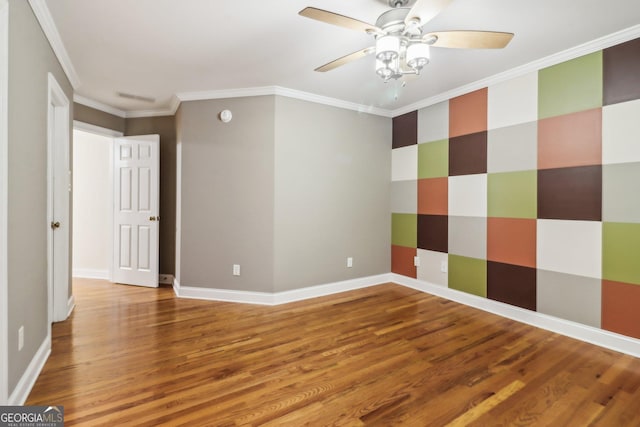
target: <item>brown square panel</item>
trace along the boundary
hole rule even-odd
[[[598,108],[569,114],[542,119],[538,123],[538,169],[546,169],[576,166],[597,165],[602,163],[602,108]]]
[[[414,257],[417,256],[417,250],[414,248],[403,247],[403,246],[392,245],[391,251],[391,271],[394,273],[409,277],[416,278],[417,276],[417,271],[414,262]]]
[[[392,148],[398,148],[417,144],[417,126],[418,112],[415,111],[392,118]]]
[[[417,242],[418,248],[447,253],[448,251],[448,216],[442,215],[418,215],[418,231]]]
[[[638,99],[640,99],[640,38],[608,48],[603,50],[603,99],[604,105],[608,105]]]
[[[544,219],[587,220],[600,221],[602,216],[602,169],[601,165],[538,170],[538,219]]]
[[[449,138],[488,130],[487,123],[487,109],[488,89],[484,88],[449,100]]]
[[[487,131],[451,138],[449,139],[449,176],[465,175],[487,173]]]
[[[489,261],[487,263],[487,298],[535,311],[536,309],[536,269],[532,268]]]

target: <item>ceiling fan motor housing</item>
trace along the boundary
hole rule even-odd
[[[409,2],[409,0],[388,0],[388,2],[389,6],[395,8],[402,7],[406,6]]]

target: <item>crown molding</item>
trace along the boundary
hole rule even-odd
[[[456,88],[422,100],[398,109],[390,110],[351,102],[279,86],[268,86],[204,91],[180,92],[174,95],[168,108],[160,110],[152,110],[124,111],[81,96],[75,95],[73,100],[79,103],[124,118],[146,117],[174,115],[182,101],[191,101],[260,96],[277,95],[350,110],[391,118],[439,103],[461,95],[518,77],[588,54],[640,37],[640,24],[543,58],[528,63],[477,81]],[[40,2],[43,0],[30,0],[30,2]]]
[[[75,93],[72,100],[75,102],[97,110],[122,118],[126,118],[128,113],[124,111],[119,109],[80,95]]]
[[[74,67],[63,43],[59,33],[47,6],[45,0],[29,0],[30,5],[41,27],[53,50],[55,55],[60,63],[62,68],[75,91],[82,85],[80,79],[76,72]]]
[[[173,116],[176,112],[180,105],[180,99],[174,94],[171,99],[169,107],[165,109],[157,110],[141,110],[129,111],[125,113],[125,117],[128,118],[156,117],[163,116]]]
[[[564,62],[640,37],[640,25],[636,25],[631,27],[574,47],[548,56],[511,69],[506,71],[439,94],[406,106],[392,111],[391,117],[395,117],[410,112],[436,104],[464,94],[506,81],[529,73],[538,71],[544,68]]]
[[[177,96],[180,101],[188,101],[232,98],[258,96],[275,95],[287,97],[340,108],[387,117],[391,117],[392,111],[384,109],[346,101],[338,99],[302,91],[276,86],[262,86],[264,87],[242,88],[224,90],[202,91],[178,93]]]

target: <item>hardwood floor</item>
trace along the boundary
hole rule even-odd
[[[76,309],[69,320],[53,325],[53,351],[29,398],[28,405],[64,405],[66,425],[202,425],[335,426],[546,425],[569,426],[595,425],[618,426],[640,425],[640,360],[396,285],[390,284],[274,307],[177,299],[170,288],[151,289],[109,284],[103,281],[75,280]]]

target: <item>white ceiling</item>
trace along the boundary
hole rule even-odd
[[[318,7],[371,23],[389,7],[384,0],[81,0],[45,0],[79,80],[76,94],[123,111],[168,110],[175,94],[205,91],[226,91],[234,89],[277,86],[395,112],[420,101],[619,31],[636,26],[640,23],[640,0],[455,0],[438,16],[424,27],[426,31],[471,29],[513,32],[515,36],[509,46],[502,50],[484,50],[432,49],[431,60],[420,78],[411,80],[404,89],[394,82],[385,84],[373,71],[374,59],[370,56],[326,73],[313,72],[315,68],[339,57],[373,44],[372,36],[298,16],[298,12],[306,6]],[[155,102],[136,101],[119,97],[117,91],[152,98]]]

